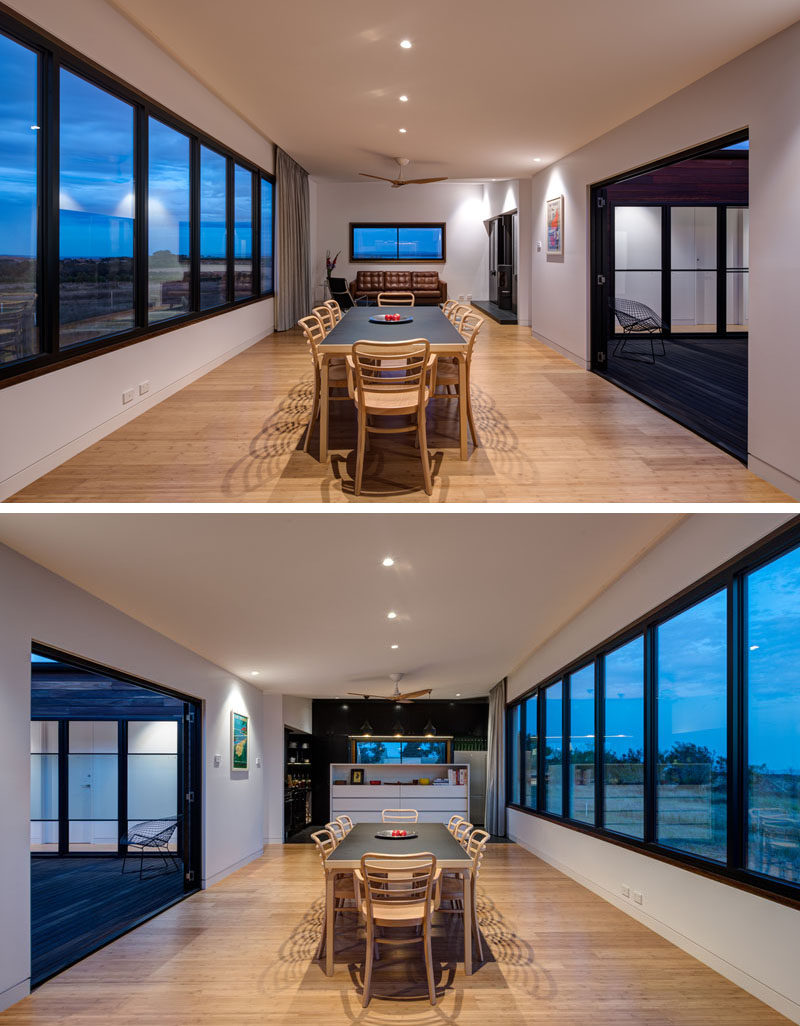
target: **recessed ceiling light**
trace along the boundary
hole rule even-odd
[[[386,556],[381,563],[385,567],[390,567],[394,565],[394,559],[390,556]]]
[[[392,648],[400,648],[400,646],[398,645],[392,645]]]
[[[397,618],[397,614],[395,611],[391,611],[387,613],[387,618],[391,620]]]
[[[400,42],[401,48],[406,49],[412,48],[413,43],[409,40],[405,39]]]
[[[408,102],[408,96],[402,94],[399,98],[400,103],[401,102]]]
[[[539,163],[537,162],[542,162],[542,158],[540,157],[535,157],[537,158],[533,158],[533,161]]]
[[[403,128],[400,128],[399,131],[401,134],[405,134],[407,133],[407,129]]]
[[[253,676],[258,676],[260,673],[260,671],[254,670],[255,671],[251,671],[250,675]]]
[[[456,697],[460,697],[461,693],[456,693]]]

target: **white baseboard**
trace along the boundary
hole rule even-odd
[[[535,848],[509,832],[509,837],[523,848],[561,872],[689,954],[794,1022],[800,1024],[800,1005],[752,976],[745,971],[722,958],[715,953],[692,940],[643,910],[637,908],[602,886],[576,872],[544,851]]]
[[[747,466],[751,471],[796,499],[800,500],[800,481],[774,467],[768,463],[749,453]]]
[[[580,357],[560,344],[552,340],[534,328],[531,331],[533,337],[569,360],[578,366],[585,370],[589,370],[589,361],[585,358]]]
[[[30,994],[30,980],[27,979],[0,992],[0,1014]]]
[[[6,499],[90,446],[226,362],[264,338],[264,332],[259,332],[185,375],[134,403],[131,407],[110,418],[0,482],[0,502]]]
[[[270,845],[282,845],[284,842],[283,837],[265,837],[263,842],[265,846]]]
[[[213,886],[232,873],[242,868],[251,862],[259,858],[263,855],[263,847],[259,849],[243,858],[235,863],[209,876],[203,878],[202,884],[202,888],[206,889]]]

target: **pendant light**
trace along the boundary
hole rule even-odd
[[[373,729],[371,725],[366,719],[360,728],[360,734],[365,737],[369,737],[372,735]]]

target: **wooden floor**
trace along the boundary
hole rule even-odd
[[[792,501],[729,456],[600,377],[583,370],[530,336],[529,328],[501,325],[486,319],[473,361],[474,408],[481,445],[466,462],[459,460],[456,402],[436,402],[429,414],[428,436],[434,471],[434,491],[430,499],[424,494],[419,456],[403,435],[377,440],[366,460],[364,489],[359,501],[353,494],[355,419],[351,403],[333,403],[331,463],[319,463],[316,431],[308,455],[301,448],[311,403],[311,367],[305,344],[296,331],[271,335],[17,493],[12,501],[43,502],[353,502],[357,501],[472,502],[731,502]]]
[[[468,979],[455,959],[460,929],[454,916],[436,928],[433,948],[438,1005],[432,1008],[425,998],[425,978],[417,944],[386,953],[374,970],[372,1003],[363,1011],[360,1002],[364,935],[352,928],[342,934],[333,977],[327,978],[313,958],[321,924],[323,880],[317,855],[310,845],[273,846],[262,857],[210,889],[189,898],[50,981],[0,1016],[0,1026],[255,1026],[305,1023],[424,1026],[486,1026],[497,1023],[565,1026],[777,1026],[789,1021],[621,912],[515,845],[497,844],[488,847],[477,895],[487,958]]]

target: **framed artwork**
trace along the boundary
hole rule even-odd
[[[563,255],[563,221],[564,199],[563,195],[546,200],[546,214],[547,240],[546,253],[552,255]]]
[[[364,782],[364,772],[363,768],[351,768],[349,778],[350,776],[349,783],[352,785],[362,785]]]
[[[236,770],[249,770],[249,716],[231,711],[231,769]]]

